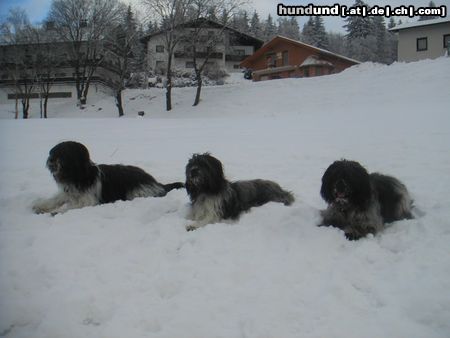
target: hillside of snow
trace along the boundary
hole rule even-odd
[[[50,119],[11,120],[12,105],[0,105],[0,337],[78,338],[203,337],[249,337],[442,338],[450,336],[450,147],[450,58],[387,66],[365,63],[335,75],[313,78],[276,80],[264,82],[236,81],[219,87],[204,87],[201,105],[192,108],[195,88],[174,89],[174,110],[165,112],[163,90],[129,90],[125,93],[126,117],[118,119],[113,98],[92,95],[82,112],[72,103],[50,102]],[[184,167],[193,153],[209,151],[222,161],[228,180],[270,178],[295,194],[296,201],[290,208],[273,202],[251,210],[236,222],[212,224],[192,232],[185,231],[188,200],[185,190],[172,191],[165,198],[143,198],[69,211],[55,216],[33,214],[30,207],[35,199],[53,195],[57,188],[45,165],[49,149],[62,140],[75,140],[86,144],[95,163],[122,163],[140,166],[162,183],[184,180]],[[369,170],[397,176],[408,188],[421,215],[417,219],[394,222],[382,233],[356,241],[348,241],[339,229],[316,227],[319,210],[326,207],[319,193],[322,174],[331,162],[341,158],[357,160]],[[147,113],[143,118],[136,116],[141,109]]]

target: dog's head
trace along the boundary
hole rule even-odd
[[[362,209],[366,208],[371,199],[371,194],[370,177],[365,168],[361,166],[358,162],[345,160],[339,160],[341,161],[336,161],[329,166],[322,177],[321,195],[326,202],[335,206],[342,210],[347,210],[353,208],[357,208]]]
[[[217,159],[208,153],[202,154],[194,154],[186,166],[186,189],[191,199],[194,200],[198,195],[203,193],[208,194],[216,194],[223,188],[226,182],[221,162]]]
[[[87,148],[83,145],[77,142],[71,141],[66,141],[58,144],[50,150],[46,165],[53,176],[56,182],[63,185],[68,184],[81,188],[89,186],[93,181],[97,173],[97,167],[91,162]]]

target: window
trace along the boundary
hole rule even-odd
[[[159,53],[163,53],[164,51],[164,46],[162,45],[157,45],[156,48],[156,52]]]
[[[427,49],[427,37],[422,37],[424,38],[417,38],[417,51],[426,51]]]
[[[233,69],[240,69],[240,65],[238,64],[234,64],[233,67]]]
[[[266,56],[267,63],[267,67],[275,67],[276,65],[276,55],[274,54],[270,54]]]
[[[447,49],[450,45],[450,34],[447,34],[443,36],[443,48]]]
[[[304,73],[304,77],[309,77],[309,67],[305,67],[303,73]]]
[[[316,76],[320,76],[323,75],[322,71],[322,67],[318,66],[316,68]]]
[[[288,51],[283,51],[282,54],[282,62],[283,66],[287,66],[289,64],[288,55]]]
[[[243,49],[237,49],[235,51],[237,56],[238,55],[242,55],[240,56],[245,55],[245,50]]]

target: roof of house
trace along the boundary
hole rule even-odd
[[[359,64],[360,62],[354,59],[346,57],[336,53],[331,52],[327,50],[310,45],[293,39],[288,38],[283,36],[278,35],[265,44],[253,54],[251,55],[241,62],[241,66],[244,67],[248,66],[251,62],[257,59],[264,54],[269,51],[270,47],[276,43],[281,40],[289,43],[294,44],[300,47],[306,48],[321,54],[338,58],[355,64]]]
[[[440,24],[450,22],[450,17],[444,17],[446,18],[441,18],[426,20],[411,22],[403,23],[394,27],[389,29],[391,31],[396,32],[400,30],[419,27]]]
[[[243,33],[233,28],[224,25],[213,20],[204,18],[193,20],[183,24],[181,24],[176,28],[196,28],[205,25],[205,27],[218,28],[224,28],[229,31],[231,31],[250,40],[254,41],[254,43],[261,45],[265,42],[264,41],[245,33]],[[140,41],[145,43],[153,37],[162,34],[167,30],[161,29],[153,33],[147,35],[141,38]]]

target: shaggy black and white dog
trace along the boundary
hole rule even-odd
[[[161,197],[173,189],[181,188],[185,185],[180,182],[165,185],[158,182],[149,174],[136,166],[96,164],[91,161],[87,147],[77,142],[67,141],[58,144],[50,150],[46,165],[56,181],[60,191],[52,198],[38,201],[32,206],[35,213],[61,213],[71,209],[113,202],[117,200],[130,200],[137,197]]]
[[[405,186],[397,178],[376,173],[369,174],[358,162],[345,160],[333,162],[326,170],[322,178],[321,195],[328,204],[328,209],[321,211],[323,226],[334,226],[344,230],[347,239],[358,239],[370,233],[374,234],[383,229],[385,223],[389,223],[397,220],[413,218],[411,211],[412,205],[412,200]]]
[[[283,203],[288,206],[294,202],[294,196],[289,192],[284,190],[276,183],[272,181],[258,179],[252,180],[229,182],[224,176],[222,164],[219,160],[207,153],[203,154],[194,154],[186,166],[186,179],[185,186],[191,201],[189,218],[193,220],[194,224],[187,226],[187,230],[193,230],[200,227],[223,220],[236,220],[242,212],[246,211],[253,207],[262,205],[271,201]]]

